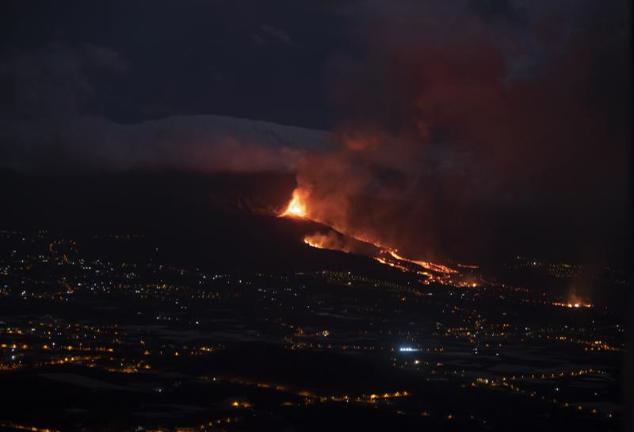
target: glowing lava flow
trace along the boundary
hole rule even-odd
[[[591,308],[592,304],[585,302],[578,297],[574,294],[570,294],[566,302],[554,302],[552,303],[554,306],[574,309],[583,308]]]
[[[405,261],[410,263],[415,264],[425,269],[440,273],[451,274],[459,273],[457,271],[446,266],[425,261],[409,259],[405,257],[399,255],[396,250],[389,250],[388,253],[394,258],[398,260]]]
[[[354,252],[369,256],[381,264],[395,268],[405,272],[413,272],[424,277],[429,281],[446,282],[450,280],[452,276],[459,273],[455,270],[443,265],[420,260],[409,259],[398,254],[397,250],[380,244],[368,239],[364,236],[352,236],[348,234],[341,235],[334,232],[322,233],[318,232],[305,236],[303,240],[305,244],[315,248],[336,250],[348,253]],[[297,187],[293,192],[292,197],[285,209],[280,213],[279,217],[311,220],[307,203],[308,191]],[[370,244],[375,248],[373,252],[366,248]]]
[[[314,234],[305,236],[303,240],[305,244],[306,244],[314,248],[321,249],[329,249],[328,245],[324,242],[324,235],[319,233]],[[334,249],[334,247],[330,247],[330,249]]]
[[[353,242],[357,239],[349,240],[344,236],[336,234],[335,232],[324,233],[317,232],[305,236],[303,240],[305,244],[318,249],[325,249],[336,250],[348,253],[353,252],[355,249]],[[361,250],[356,252],[361,253]]]

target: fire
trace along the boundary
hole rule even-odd
[[[292,197],[285,210],[279,215],[280,217],[303,218],[307,218],[307,209],[305,201],[305,192],[297,188],[293,192]]]
[[[573,293],[574,294],[570,294],[568,300],[565,302],[554,302],[553,305],[555,306],[569,308],[573,309],[584,308],[591,308],[592,304],[584,301],[577,296]]]
[[[334,232],[324,233],[317,232],[304,237],[304,243],[312,247],[320,249],[327,249],[340,251],[348,253],[352,252],[352,248],[350,244],[348,244],[343,236],[332,233]]]
[[[459,275],[458,271],[447,266],[426,261],[407,258],[399,254],[397,250],[379,243],[370,239],[362,233],[356,233],[352,235],[344,229],[331,225],[332,229],[340,230],[341,233],[330,232],[326,233],[315,232],[303,238],[303,242],[312,248],[335,250],[350,253],[357,253],[369,256],[381,264],[398,269],[405,272],[413,272],[426,278],[427,282],[448,282],[455,276]],[[306,219],[318,221],[310,217],[307,205],[309,194],[307,190],[298,187],[293,192],[292,197],[283,212],[279,213],[279,217],[286,217],[298,219]]]
[[[398,260],[405,261],[419,266],[427,270],[435,271],[435,272],[447,274],[453,274],[457,273],[457,271],[448,267],[443,265],[420,260],[409,259],[398,254],[396,249],[386,251],[389,255]]]
[[[573,309],[580,308],[590,308],[593,306],[592,305],[588,303],[574,302],[575,303],[554,302],[553,305],[555,306],[569,308],[575,308]]]
[[[327,247],[322,236],[317,234],[309,235],[308,235],[304,237],[304,243],[314,248],[322,249],[327,248]]]

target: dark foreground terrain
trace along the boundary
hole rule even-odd
[[[293,184],[277,178],[279,198],[266,196],[267,188],[226,200],[221,180],[215,179],[217,202],[198,198],[199,181],[173,186],[192,192],[183,198],[157,201],[128,188],[121,207],[97,185],[79,184],[60,201],[50,190],[17,184],[0,233],[0,431],[255,430],[320,431],[324,430],[615,431],[620,429],[625,341],[625,309],[622,300],[631,286],[628,275],[607,265],[589,272],[580,264],[514,256],[483,267],[460,267],[451,277],[429,276],[390,268],[368,258],[309,247],[301,242],[303,234],[315,229],[315,224],[274,218],[270,209],[281,206]],[[19,196],[18,190],[28,190],[38,198]],[[72,180],[51,187],[72,188]],[[146,197],[135,205],[137,195]]]
[[[146,260],[122,261],[84,253],[83,245],[118,243],[131,246],[145,240],[123,234],[74,240],[45,232],[25,233],[3,231],[0,267],[0,388],[0,418],[5,431],[27,427],[33,430],[137,430],[190,428],[194,430],[321,430],[328,428],[427,430],[618,430],[624,328],[622,318],[604,305],[569,307],[557,305],[563,298],[470,275],[472,284],[419,283],[414,276],[389,269],[314,270],[302,272],[212,272],[193,266],[172,265],[149,256]],[[518,258],[510,268],[521,273],[525,262]],[[610,284],[625,283],[614,273]]]

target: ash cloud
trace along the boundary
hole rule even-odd
[[[424,2],[396,2],[367,1],[350,4],[341,11],[354,23],[353,34],[359,48],[355,53],[341,53],[329,64],[333,105],[338,113],[339,150],[304,160],[299,172],[299,184],[311,190],[318,218],[352,234],[365,235],[419,254],[480,256],[505,243],[509,250],[525,249],[532,242],[555,249],[564,244],[565,250],[593,250],[615,241],[625,231],[629,168],[629,80],[627,3],[616,1],[598,5],[592,2]]]

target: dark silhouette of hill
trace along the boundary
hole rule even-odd
[[[5,205],[0,220],[0,228],[23,231],[43,229],[80,240],[81,249],[98,257],[116,260],[144,260],[149,257],[157,263],[197,266],[211,270],[250,271],[273,270],[356,269],[373,272],[385,270],[366,257],[310,248],[302,242],[304,235],[326,227],[312,222],[277,218],[277,213],[286,203],[295,185],[294,175],[276,173],[203,175],[176,172],[135,171],[126,173],[22,175],[10,172],[1,173],[0,192]],[[133,238],[124,241],[107,238],[114,234],[135,234]]]

